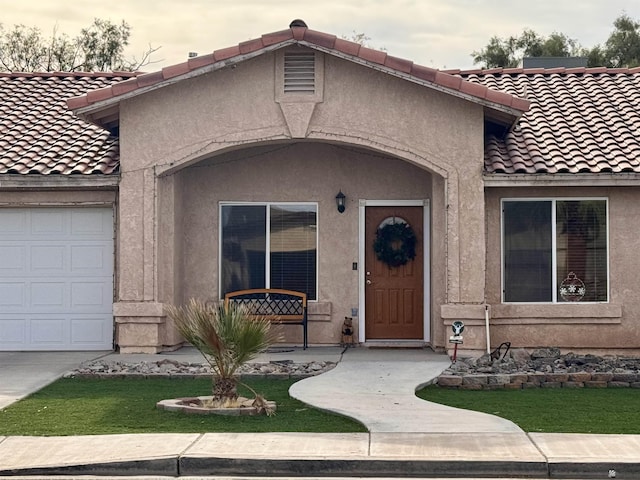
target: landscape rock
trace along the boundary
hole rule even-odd
[[[551,347],[549,348],[542,348],[534,350],[531,354],[531,358],[534,360],[539,359],[555,359],[560,357],[561,353],[559,348]]]
[[[595,388],[613,387],[618,388],[627,387],[638,388],[640,381],[640,358],[626,356],[582,354],[569,353],[562,355],[559,348],[537,348],[530,354],[524,349],[512,349],[502,358],[496,359],[487,354],[474,358],[460,358],[442,373],[446,380],[439,385],[451,388],[464,388],[487,389],[502,385],[506,388],[519,388],[515,384],[524,388],[578,388],[582,387]],[[456,376],[463,377],[461,386],[451,378]],[[511,381],[506,381],[508,375]]]
[[[518,348],[520,349],[514,349],[510,351],[510,355],[512,359],[516,362],[516,364],[522,365],[528,362],[531,358],[530,354],[524,349]]]
[[[140,377],[151,376],[207,377],[212,375],[212,368],[207,363],[191,363],[165,359],[155,362],[144,361],[139,363],[109,362],[102,360],[97,360],[83,363],[79,367],[64,376],[68,378],[80,377],[123,376],[136,376]],[[336,362],[326,362],[294,363],[290,361],[276,361],[267,363],[248,363],[239,368],[238,375],[243,376],[270,376],[280,378],[303,378],[319,374],[335,368]]]

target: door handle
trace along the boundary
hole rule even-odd
[[[367,286],[368,285],[372,284],[372,281],[368,279],[366,281]]]

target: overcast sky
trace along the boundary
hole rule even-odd
[[[58,31],[74,36],[97,17],[117,22],[125,19],[133,29],[127,56],[138,56],[150,46],[162,48],[152,57],[158,62],[144,68],[149,71],[184,61],[190,52],[206,53],[286,28],[293,19],[302,18],[311,29],[341,36],[364,33],[371,38],[370,44],[377,48],[384,48],[389,54],[436,68],[469,68],[473,66],[470,53],[484,46],[493,35],[504,36],[519,35],[526,26],[545,36],[555,31],[566,33],[587,48],[604,42],[612,29],[614,19],[624,12],[636,20],[640,20],[640,0],[338,0],[280,1],[262,0],[0,0],[0,21],[6,28],[16,24],[38,27],[48,36],[57,25]]]

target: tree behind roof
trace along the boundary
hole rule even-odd
[[[44,37],[38,28],[15,24],[9,31],[0,26],[0,70],[9,72],[94,71],[135,71],[150,63],[150,55],[159,49],[149,47],[140,59],[124,57],[124,48],[129,45],[131,28],[124,20],[119,24],[96,18],[90,26],[81,30],[80,34],[72,38],[65,34],[59,34],[56,27],[50,38]]]
[[[570,57],[579,56],[587,58],[587,63],[589,67],[603,66],[608,67],[634,67],[640,65],[640,23],[633,20],[626,14],[622,14],[613,22],[614,29],[603,46],[596,45],[590,49],[582,47],[577,41],[562,33],[554,32],[546,38],[530,29],[525,29],[521,35],[502,38],[494,35],[485,47],[471,54],[475,64],[480,64],[482,68],[489,68],[502,67],[507,68],[519,66],[524,57]]]

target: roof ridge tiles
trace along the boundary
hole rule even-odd
[[[263,49],[265,46],[261,37],[252,39],[242,42],[238,44],[238,49],[241,55],[245,55],[259,50]]]
[[[294,39],[299,40],[303,40],[305,32],[306,32],[307,28],[306,26],[302,27],[303,26],[290,26],[293,36]]]
[[[334,35],[324,33],[306,28],[303,37],[303,39],[317,45],[332,49],[334,49],[337,37]]]
[[[181,63],[162,68],[162,73],[164,80],[168,79],[188,73],[191,69],[188,61],[186,61]]]
[[[480,69],[479,72],[483,73],[481,74],[486,74],[501,73],[504,69],[501,67],[497,67],[493,68],[485,69]],[[470,70],[470,72],[474,73],[478,72],[478,70]]]
[[[241,54],[239,45],[234,45],[232,46],[214,50],[213,54],[214,56],[215,62],[226,60],[232,58]]]
[[[355,42],[340,38],[336,38],[335,44],[334,45],[334,49],[342,53],[353,56],[358,56],[359,50],[360,52],[361,45]]]
[[[382,65],[384,65],[387,56],[387,52],[382,51],[363,46],[359,49],[359,57],[365,60]]]
[[[409,74],[415,62],[398,57],[387,55],[385,59],[384,65],[394,70]]]
[[[150,87],[179,76],[188,74],[194,70],[220,62],[256,52],[270,46],[291,41],[306,42],[311,46],[329,49],[389,68],[448,89],[461,92],[481,100],[486,99],[499,105],[523,112],[529,108],[530,102],[507,92],[500,92],[489,98],[484,90],[471,86],[466,86],[462,92],[464,80],[452,73],[414,64],[410,60],[389,56],[386,51],[373,49],[350,41],[338,38],[334,35],[312,30],[307,27],[292,24],[289,29],[266,34],[239,44],[218,50],[203,57],[195,57],[181,63],[163,68],[158,72],[144,73],[128,79],[133,81],[123,89],[113,85],[96,94],[75,96],[66,101],[68,108],[74,110],[112,99],[144,87]]]
[[[201,55],[195,57],[189,58],[187,62],[190,69],[193,70],[203,67],[211,65],[216,62],[215,57],[213,52],[207,54]]]
[[[291,28],[287,28],[289,29],[282,30],[275,32],[264,34],[261,36],[263,44],[267,46],[280,43],[289,40],[293,38],[293,34]]]

